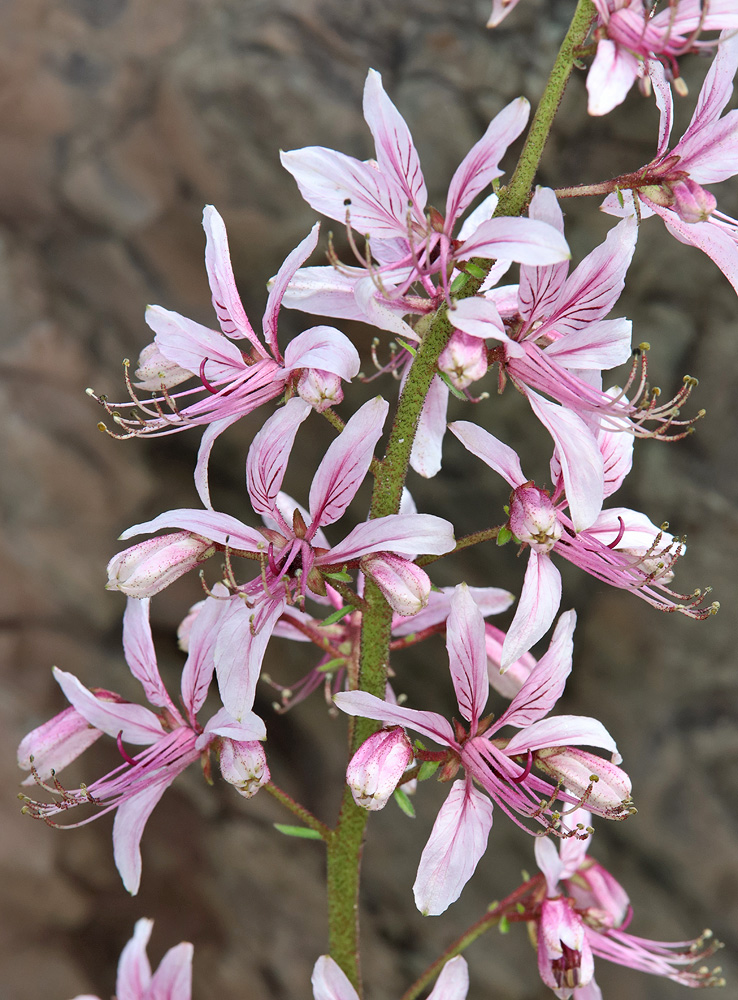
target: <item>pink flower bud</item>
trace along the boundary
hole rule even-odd
[[[559,1000],[567,1000],[576,988],[586,986],[594,975],[594,962],[592,952],[585,933],[584,925],[567,900],[560,897],[555,899],[545,899],[542,904],[538,933],[538,967],[543,982],[552,989]]]
[[[223,738],[220,743],[219,758],[221,773],[224,779],[235,787],[239,793],[246,798],[251,798],[265,784],[270,780],[270,774],[263,745],[258,741],[239,741]]]
[[[371,811],[382,809],[395,790],[404,772],[414,758],[414,753],[410,742],[402,727],[392,727],[377,732],[367,739],[355,753],[347,768],[346,779],[357,805]]]
[[[192,377],[192,372],[182,368],[165,357],[154,342],[143,348],[139,356],[138,365],[135,374],[137,389],[154,392],[161,392],[162,387],[169,389]]]
[[[107,566],[108,578],[106,589],[118,590],[131,597],[142,598],[153,596],[213,554],[215,550],[212,542],[187,532],[179,532],[148,539],[119,553],[111,559]]]
[[[485,375],[488,369],[486,344],[483,339],[470,336],[456,329],[439,357],[438,364],[439,370],[446,374],[451,382],[457,389],[462,390]]]
[[[515,489],[510,502],[509,515],[509,528],[517,539],[530,545],[533,550],[540,553],[546,553],[550,551],[561,536],[562,530],[555,508],[547,492],[529,483]]]
[[[373,579],[394,611],[398,614],[408,616],[416,614],[427,605],[431,589],[431,582],[425,571],[408,560],[388,552],[364,556],[360,564],[364,573]]]
[[[597,930],[621,927],[631,907],[629,898],[622,886],[602,865],[587,856],[577,869],[574,878],[564,880],[569,895],[573,898],[577,909],[588,911],[584,919]]]
[[[534,753],[536,765],[556,781],[561,782],[571,794],[581,799],[586,808],[597,814],[613,819],[624,818],[634,812],[631,796],[632,785],[628,774],[615,764],[577,747],[553,747],[539,750]]]
[[[717,208],[717,202],[714,196],[689,177],[687,177],[672,184],[671,188],[674,198],[673,208],[684,222],[691,224],[706,221]]]
[[[297,392],[299,396],[316,410],[321,413],[335,404],[341,403],[344,398],[340,375],[316,369],[303,369],[297,384]]]

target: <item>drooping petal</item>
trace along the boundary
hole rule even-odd
[[[254,438],[248,453],[246,468],[247,487],[253,508],[258,514],[275,516],[275,499],[281,488],[288,462],[297,432],[312,411],[311,406],[298,397],[294,397],[266,421]]]
[[[555,897],[558,893],[558,885],[563,869],[563,865],[558,851],[550,837],[538,837],[535,841],[534,850],[537,865],[546,878],[548,897]]]
[[[181,684],[182,700],[192,723],[207,697],[214,670],[214,655],[215,643],[220,623],[228,614],[230,608],[226,588],[221,584],[216,584],[214,591],[215,597],[210,597],[205,600],[196,617],[190,632],[188,644],[188,656],[183,668]]]
[[[519,304],[520,314],[526,321],[531,322],[550,315],[568,274],[569,264],[565,261],[545,266],[520,265]],[[553,190],[545,187],[537,187],[529,208],[529,218],[552,226],[563,234],[564,230],[563,215]]]
[[[619,760],[621,759],[614,739],[598,720],[587,717],[565,715],[543,719],[534,723],[513,736],[506,748],[505,752],[510,755],[556,746],[575,746],[582,745],[599,747],[609,751]]]
[[[254,635],[253,628],[254,613],[237,597],[232,599],[228,613],[223,613],[215,645],[214,658],[221,699],[225,708],[236,720],[241,721],[252,709],[256,687],[265,651],[275,624],[282,612],[286,602],[284,597],[274,599],[268,602],[260,629]]]
[[[345,974],[331,957],[327,955],[322,955],[315,964],[311,978],[314,1000],[359,1000],[358,995]]]
[[[151,968],[145,951],[150,938],[153,927],[153,920],[143,918],[136,921],[133,937],[128,941],[121,954],[118,967],[116,986],[116,993],[119,1000],[141,1000],[149,986],[151,982]]]
[[[387,724],[408,727],[442,745],[456,746],[453,728],[445,718],[436,713],[411,709],[384,701],[366,692],[353,691],[337,693],[334,697],[335,704],[343,711],[350,715],[373,719]]]
[[[414,471],[425,478],[432,478],[440,471],[442,459],[442,447],[446,426],[449,389],[439,376],[434,376],[422,408],[411,453],[410,464]]]
[[[284,293],[295,274],[315,249],[319,236],[320,223],[316,223],[309,234],[301,242],[285,259],[271,285],[263,318],[263,331],[265,340],[276,360],[280,360],[280,356],[277,339],[277,327],[278,315]]]
[[[632,322],[624,318],[618,318],[590,323],[549,344],[544,351],[547,357],[552,358],[563,367],[571,369],[582,369],[607,370],[625,363],[631,355]]]
[[[235,720],[225,708],[221,708],[207,723],[201,736],[196,745],[197,750],[201,748],[201,743],[206,746],[212,736],[220,736],[236,742],[263,741],[266,737],[266,728],[262,719],[253,712],[246,712],[241,720]]]
[[[264,546],[264,537],[260,532],[245,525],[233,516],[212,511],[201,511],[194,509],[177,509],[162,514],[150,521],[135,525],[123,532],[120,536],[122,541],[139,534],[152,533],[164,528],[176,528],[200,535],[217,543],[251,551],[258,551]]]
[[[163,684],[158,668],[149,619],[149,598],[139,599],[128,597],[123,620],[123,646],[125,658],[134,676],[141,682],[147,699],[151,705],[173,707],[170,697]]]
[[[483,461],[506,480],[512,488],[518,488],[528,481],[523,474],[518,455],[508,446],[504,444],[484,429],[468,421],[457,421],[449,424],[449,429],[459,439],[466,449]]]
[[[598,436],[598,445],[603,456],[604,476],[604,498],[608,497],[617,491],[632,467],[634,440],[633,435],[627,433],[600,429]]]
[[[344,380],[349,381],[358,374],[360,366],[360,358],[357,350],[344,334],[332,327],[326,326],[311,327],[291,340],[284,352],[286,373],[301,368],[313,368],[339,375]]]
[[[30,771],[32,766],[40,778],[45,781],[51,776],[52,772],[59,773],[70,763],[75,760],[102,735],[102,731],[93,727],[74,707],[70,706],[27,734],[19,745],[17,753],[18,766],[25,771]],[[35,784],[34,775],[28,775],[23,784]]]
[[[471,731],[475,732],[479,721],[483,714],[489,694],[484,619],[466,584],[459,584],[455,590],[447,623],[447,645],[450,671],[461,715],[471,724]]]
[[[316,473],[311,486],[309,498],[309,509],[314,527],[331,524],[340,518],[357,491],[368,471],[377,441],[381,436],[389,405],[385,400],[378,396],[363,405],[350,419],[339,436],[329,447]]]
[[[588,106],[589,115],[603,116],[623,102],[638,75],[641,64],[635,55],[609,39],[603,38],[598,42],[596,55],[588,74],[586,84],[589,97]]]
[[[164,956],[152,979],[150,991],[150,1000],[191,1000],[193,945],[187,942],[183,942],[168,951]]]
[[[491,801],[468,780],[458,780],[452,786],[450,792],[436,819],[431,834],[422,854],[413,890],[417,908],[425,915],[438,915],[446,910],[458,897],[473,873],[486,848],[488,836],[493,823],[493,806]]]
[[[722,228],[711,221],[692,223],[686,223],[674,212],[651,203],[648,203],[655,213],[662,217],[668,230],[679,242],[696,247],[712,259],[738,293],[738,242],[727,228]]]
[[[523,218],[499,217],[482,223],[454,254],[457,260],[467,260],[473,257],[482,257],[517,261],[524,264],[552,264],[569,259],[570,253],[566,240],[555,228],[546,224]]]
[[[74,676],[55,667],[53,673],[69,702],[95,728],[116,739],[120,732],[124,741],[139,745],[148,745],[156,743],[165,733],[158,716],[143,706],[125,702],[107,701],[97,697]]]
[[[211,422],[207,425],[202,437],[198,453],[194,476],[195,487],[205,508],[212,510],[209,486],[208,470],[210,454],[217,438],[229,427],[243,417],[244,413],[240,411],[222,419]]]
[[[503,322],[495,305],[490,299],[471,297],[458,302],[455,307],[449,314],[449,318],[456,329],[460,330],[470,336],[485,339],[493,339],[504,343],[507,351],[512,357],[523,356],[524,350],[517,343],[509,338],[505,331]]]
[[[423,630],[446,620],[450,612],[451,604],[456,587],[445,587],[430,593],[428,606],[416,615],[409,619],[396,620],[393,624],[392,635],[403,636]],[[515,601],[514,595],[504,589],[492,587],[485,588],[469,587],[467,589],[483,616],[502,613]]]
[[[469,977],[468,966],[464,958],[459,955],[447,962],[444,966],[437,980],[435,987],[426,1000],[466,1000],[469,986]]]
[[[349,562],[371,552],[388,551],[397,555],[413,557],[419,552],[430,554],[445,554],[455,547],[453,524],[434,515],[420,514],[396,514],[370,520],[359,525],[350,532],[344,540],[315,561],[319,565]]]
[[[530,110],[529,102],[521,96],[500,111],[490,123],[484,135],[466,155],[454,174],[449,187],[446,205],[446,231],[450,233],[454,223],[478,194],[495,178],[502,174],[499,164],[509,145],[521,134],[527,122]]]
[[[206,234],[205,262],[212,296],[212,300],[221,328],[226,336],[234,338],[246,338],[256,347],[260,355],[264,356],[264,350],[247,317],[240,298],[233,273],[225,224],[221,216],[211,204],[204,207],[202,224]]]
[[[505,725],[521,727],[528,726],[544,717],[555,705],[562,693],[568,676],[572,667],[573,645],[573,634],[576,623],[576,612],[570,610],[561,615],[548,650],[533,669],[506,711],[500,716],[495,725],[495,730]]]
[[[417,215],[421,217],[427,201],[427,192],[418,156],[407,124],[383,89],[381,76],[376,70],[370,69],[366,79],[363,98],[363,113],[375,142],[377,162],[380,170],[389,177],[402,189]]]
[[[156,345],[166,358],[198,376],[202,368],[209,383],[214,385],[234,379],[248,370],[240,349],[220,333],[211,330],[181,315],[158,306],[148,306],[145,316],[146,322],[156,335]]]
[[[503,644],[501,667],[503,672],[526,652],[543,636],[551,624],[559,607],[561,598],[561,577],[549,556],[531,550],[520,599],[516,613]]]
[[[142,866],[140,843],[147,820],[162,796],[179,772],[175,771],[159,781],[152,784],[120,805],[117,810],[113,830],[114,859],[125,888],[132,895],[137,895],[140,884]]]

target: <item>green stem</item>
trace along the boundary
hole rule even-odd
[[[458,552],[466,548],[483,542],[497,539],[501,526],[496,526],[491,528],[481,530],[458,539],[453,550],[443,556],[433,555],[423,555],[418,557],[415,561],[418,566],[424,567],[440,559]]]
[[[304,807],[271,781],[262,787],[282,804],[306,826],[316,831],[324,841],[329,841],[334,832],[325,824],[320,821]]]

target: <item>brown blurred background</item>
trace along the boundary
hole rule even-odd
[[[105,567],[125,526],[172,507],[198,505],[191,478],[198,432],[152,442],[114,442],[95,429],[101,414],[83,392],[86,386],[123,398],[122,357],[134,358],[151,337],[142,319],[149,301],[213,324],[203,263],[202,206],[213,202],[227,221],[236,272],[248,314],[258,326],[267,279],[315,220],[278,160],[278,150],[319,143],[364,157],[373,153],[360,110],[365,70],[374,65],[414,131],[433,202],[440,204],[454,168],[500,107],[521,93],[536,100],[574,4],[525,0],[503,30],[485,31],[490,0],[157,0],[9,0],[0,7],[0,393],[4,533],[2,539],[2,837],[0,841],[0,999],[65,1000],[82,991],[111,996],[117,957],[139,915],[156,918],[151,956],[184,939],[195,942],[195,1000],[291,1000],[308,996],[311,965],[326,946],[321,846],[280,837],[270,823],[290,820],[264,792],[247,804],[221,783],[209,790],[194,767],[167,793],[145,830],[143,888],[135,900],[125,894],[113,864],[109,818],[75,831],[55,832],[18,814],[15,748],[21,736],[64,706],[49,670],[54,663],[92,683],[140,698],[119,649],[123,599],[103,589]],[[697,405],[709,410],[696,435],[680,445],[640,443],[633,474],[617,499],[689,535],[690,546],[677,580],[687,590],[710,583],[724,610],[705,624],[661,615],[638,599],[566,572],[564,607],[577,606],[576,660],[563,711],[599,716],[618,739],[641,812],[624,825],[600,825],[593,852],[623,881],[637,907],[632,932],[664,940],[691,938],[710,925],[729,947],[719,958],[734,972],[738,919],[738,696],[735,666],[735,566],[738,561],[735,385],[738,363],[735,293],[706,257],[676,244],[655,219],[644,226],[621,310],[635,321],[635,341],[651,341],[654,378],[671,395],[686,372],[701,378]],[[532,844],[499,813],[486,855],[462,899],[444,917],[424,919],[414,910],[410,889],[421,848],[445,790],[430,782],[418,794],[415,822],[392,806],[372,821],[365,857],[364,970],[372,998],[394,997],[494,899],[506,895],[533,864]],[[540,179],[551,184],[601,179],[647,162],[655,146],[656,109],[636,94],[603,122],[587,119],[582,75],[576,76],[548,151]],[[340,790],[344,724],[329,718],[319,696],[286,716],[274,717],[266,687],[257,706],[266,716],[274,778],[332,823]],[[450,516],[461,533],[495,521],[506,498],[504,484],[448,445],[445,472],[434,481],[411,480],[420,509]],[[469,950],[473,998],[546,999],[523,928],[504,938],[492,933]],[[454,403],[453,416],[479,420],[525,451],[524,467],[543,479],[549,446],[520,399],[509,392],[473,410]],[[214,454],[215,506],[248,518],[243,459],[261,415],[223,437]],[[397,667],[411,704],[445,710],[453,705],[442,643],[438,640]],[[435,582],[520,587],[522,564],[489,546],[436,570]],[[186,579],[154,601],[155,636],[165,677],[175,693],[181,661],[172,631],[200,590]],[[606,997],[662,1000],[684,988],[599,963],[596,975]],[[566,228],[576,261],[600,241],[610,224],[592,205],[571,204]],[[275,678],[294,681],[315,657],[275,639],[267,663]],[[89,782],[116,763],[116,748],[99,744],[69,778]],[[298,449],[310,474],[330,436],[313,420]],[[314,321],[285,312],[280,329],[285,340]],[[737,213],[736,187],[719,192],[723,211]],[[303,501],[307,494],[293,465],[288,484]],[[695,95],[705,63],[686,68]],[[366,359],[369,332],[353,330]],[[374,382],[371,390],[394,393],[394,385]]]

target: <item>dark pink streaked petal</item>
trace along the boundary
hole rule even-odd
[[[479,193],[495,178],[502,174],[499,164],[509,145],[521,134],[527,122],[530,110],[529,102],[521,96],[500,111],[490,123],[484,135],[471,149],[455,172],[449,187],[446,206],[446,231],[450,233],[454,223]]]
[[[54,668],[53,673],[69,702],[95,728],[115,738],[122,732],[122,740],[138,745],[150,745],[156,743],[165,733],[158,716],[143,706],[125,702],[105,701],[97,697],[72,674]]]
[[[457,746],[452,726],[444,717],[432,712],[409,709],[380,699],[366,692],[352,691],[339,693],[334,696],[334,703],[343,711],[350,715],[373,719],[387,724],[408,727],[440,744],[453,747]]]
[[[544,717],[554,706],[563,692],[567,679],[572,667],[573,645],[573,634],[576,623],[576,613],[571,610],[561,615],[548,649],[535,666],[507,709],[496,722],[494,727],[495,731],[505,725],[520,727],[528,726]]]
[[[453,524],[434,515],[418,514],[397,514],[371,520],[355,527],[344,540],[316,560],[317,565],[338,564],[351,561],[373,552],[387,551],[397,555],[414,557],[418,552],[441,555],[451,551],[455,545]]]
[[[151,982],[151,968],[146,953],[146,948],[150,938],[153,926],[153,921],[145,918],[136,922],[133,936],[124,947],[119,961],[116,986],[117,1000],[142,1000]]]
[[[217,543],[250,551],[260,551],[265,545],[264,537],[260,532],[245,525],[233,516],[212,511],[200,511],[193,509],[179,509],[163,513],[150,521],[135,525],[123,532],[120,537],[123,541],[138,534],[146,534],[155,532],[161,529],[174,527],[200,535]]]
[[[295,274],[315,249],[319,236],[319,223],[316,223],[309,234],[285,259],[271,284],[263,320],[263,331],[265,340],[274,358],[279,361],[281,357],[278,346],[277,337],[277,327],[278,315],[284,293]]]
[[[356,349],[346,336],[334,328],[326,326],[317,326],[305,331],[290,341],[284,352],[285,364],[285,373],[302,368],[312,368],[333,373],[348,381],[357,375],[360,367],[360,358]]]
[[[654,93],[656,104],[660,114],[659,135],[655,160],[661,158],[667,151],[673,125],[674,116],[673,99],[671,87],[666,78],[664,67],[658,61],[652,61],[649,65],[649,74]]]
[[[508,446],[504,444],[479,426],[467,421],[457,421],[448,425],[448,429],[459,439],[466,449],[486,463],[491,468],[499,474],[514,488],[520,487],[527,482],[526,478],[523,474],[518,455]]]
[[[483,257],[516,261],[525,264],[552,264],[569,259],[570,255],[568,246],[562,234],[553,227],[530,219],[500,217],[482,223],[471,237],[464,242],[454,255],[457,260],[467,260],[473,257]]]
[[[323,526],[330,524],[339,519],[354,496],[369,469],[375,446],[381,436],[389,405],[383,398],[377,396],[363,405],[350,419],[339,436],[329,447],[316,473],[311,486],[309,498],[309,508],[313,524]]]
[[[240,349],[220,333],[215,332],[190,319],[158,306],[149,306],[146,311],[146,322],[156,335],[155,343],[165,358],[198,376],[202,367],[209,383],[213,385],[232,380],[241,375],[248,369]]]
[[[577,330],[572,331],[547,346],[544,350],[545,355],[564,367],[571,369],[580,369],[607,370],[625,363],[631,355],[632,322],[624,318],[619,318],[591,323]]]
[[[738,294],[738,242],[734,226],[730,229],[716,224],[712,221],[692,223],[683,222],[675,212],[669,210],[648,202],[653,211],[662,217],[668,230],[676,239],[685,244],[695,246],[714,261]]]
[[[393,179],[406,195],[406,199],[411,203],[416,215],[421,217],[427,201],[427,192],[418,156],[407,124],[383,89],[381,75],[371,68],[366,79],[363,98],[363,113],[375,142],[376,158],[380,171]]]
[[[417,908],[425,915],[437,915],[445,911],[460,895],[486,849],[489,832],[493,821],[493,804],[469,779],[455,781],[444,804],[438,814],[428,841],[423,851],[413,889]]]
[[[165,791],[183,768],[178,768],[169,773],[163,778],[127,800],[118,807],[113,828],[113,841],[115,862],[126,890],[132,895],[136,895],[140,885],[142,865],[140,844],[146,822]]]
[[[174,708],[175,716],[179,715],[173,704],[160,676],[149,621],[149,598],[141,599],[128,597],[123,620],[123,647],[126,660],[132,673],[142,684],[147,699],[152,706]]]
[[[312,411],[308,403],[298,397],[294,397],[265,422],[254,438],[248,453],[246,468],[247,487],[253,508],[259,514],[275,517],[275,499],[280,491],[297,431]]]
[[[475,732],[479,721],[483,714],[489,693],[484,620],[482,614],[465,584],[460,584],[455,590],[447,623],[446,642],[449,659],[449,667],[461,715],[471,724],[471,731]]]
[[[221,328],[226,336],[234,338],[246,338],[256,347],[259,354],[264,356],[264,348],[260,343],[245,313],[233,274],[226,230],[222,217],[213,206],[207,205],[203,212],[203,225],[206,235],[205,263],[212,296],[212,300]]]
[[[503,672],[526,652],[543,636],[550,626],[558,610],[561,599],[561,576],[548,555],[531,551],[520,599],[516,613],[503,644],[501,667]]]
[[[604,498],[608,497],[617,491],[632,467],[634,440],[633,435],[622,432],[612,432],[601,429],[598,434],[598,445],[603,456],[604,474]]]

